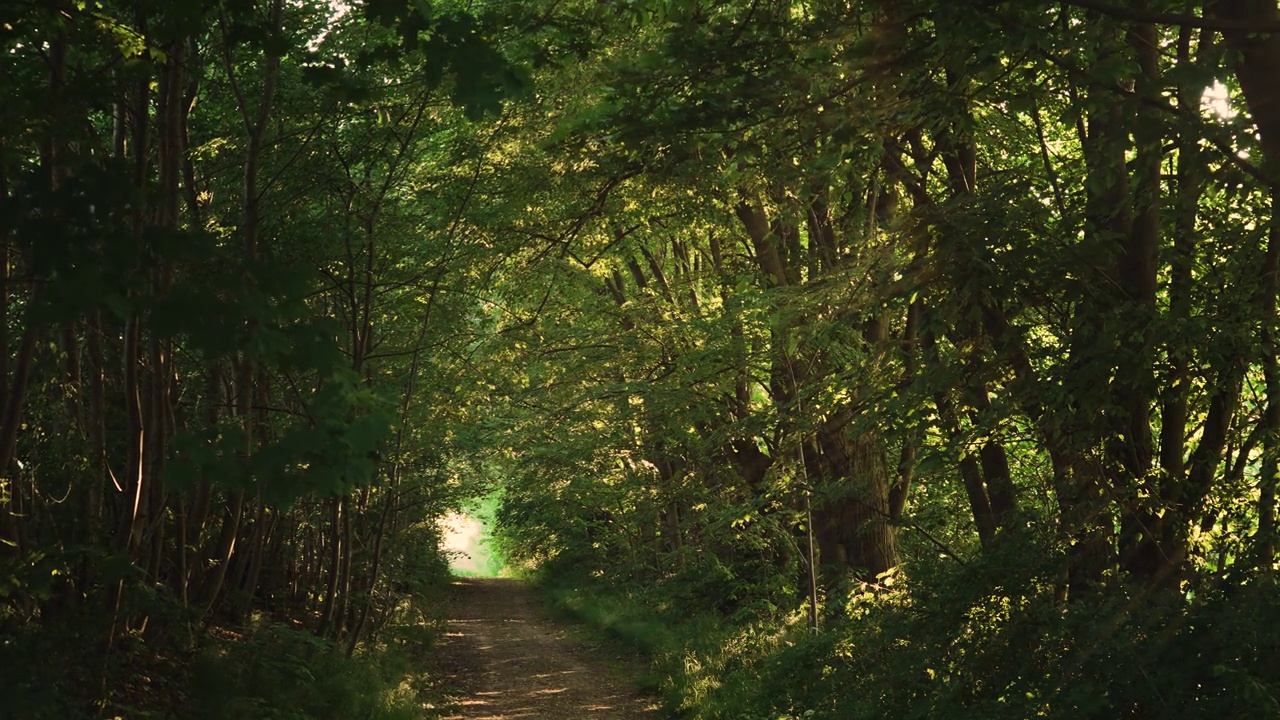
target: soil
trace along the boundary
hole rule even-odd
[[[456,700],[460,714],[451,715],[447,720],[661,720],[657,700],[643,695],[624,678],[625,671],[575,640],[568,628],[546,617],[534,593],[516,580],[491,578],[466,578],[455,581],[452,589],[451,610],[443,652],[452,671],[452,684],[462,690]]]

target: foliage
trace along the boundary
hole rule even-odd
[[[378,645],[410,597],[429,598],[444,582],[436,518],[497,491],[495,543],[513,564],[575,589],[564,604],[654,656],[675,707],[707,717],[1128,717],[1274,714],[1280,671],[1272,664],[1280,459],[1280,229],[1274,216],[1280,149],[1280,40],[1274,3],[1233,0],[1205,3],[697,2],[320,2],[100,1],[6,4],[0,15],[0,626],[11,664],[63,643],[79,652],[61,680],[32,665],[12,697],[39,704],[38,684],[64,686],[84,705],[122,703],[110,671],[261,615],[301,626],[348,657]],[[297,637],[262,627],[235,653],[206,661],[300,677],[300,668],[270,658],[307,656]]]
[[[189,707],[196,717],[212,720],[249,717],[300,720],[359,717],[398,720],[421,717],[423,697],[407,686],[421,682],[411,664],[416,661],[392,647],[379,649],[351,658],[312,634],[277,625],[267,624],[253,628],[247,639],[233,641],[199,652],[191,662]]]
[[[0,403],[0,633],[6,685],[2,715],[66,717],[177,712],[163,703],[184,693],[176,675],[188,669],[212,716],[402,716],[411,699],[386,700],[406,673],[387,643],[420,644],[409,628],[437,621],[448,576],[435,520],[473,493],[452,467],[470,381],[462,378],[467,322],[479,301],[463,292],[475,275],[474,258],[449,226],[470,200],[462,187],[426,194],[432,173],[452,172],[451,135],[522,89],[520,71],[494,44],[491,21],[459,6],[369,2],[358,9],[326,2],[103,1],[6,4],[0,15]]]
[[[1274,714],[1276,688],[1266,649],[1278,639],[1268,630],[1258,631],[1255,621],[1273,615],[1266,590],[1232,598],[1217,593],[1197,608],[1156,607],[1140,616],[1133,614],[1133,597],[1108,597],[1065,612],[1046,597],[1047,577],[1040,577],[1021,587],[1001,587],[993,594],[988,579],[1010,577],[1009,557],[995,564],[958,568],[948,562],[915,569],[912,586],[885,594],[860,587],[843,598],[850,612],[816,634],[807,629],[802,611],[727,618],[684,595],[673,601],[669,587],[605,587],[551,579],[547,590],[563,614],[585,624],[607,642],[642,652],[652,662],[651,684],[665,696],[667,709],[683,717],[758,720],[870,717],[886,712],[910,718],[959,717],[1148,717],[1146,708],[1190,719]],[[1252,628],[1250,643],[1222,642],[1242,623]]]
[[[1278,241],[1273,211],[1279,131],[1268,74],[1280,69],[1275,33],[1247,34],[1274,20],[1272,4],[1216,3],[1159,12],[1159,3],[962,5],[926,3],[630,3],[615,8],[557,3],[539,28],[552,48],[566,26],[587,34],[573,59],[539,67],[534,105],[513,107],[495,135],[511,152],[477,186],[500,207],[466,218],[484,236],[528,240],[503,251],[492,332],[477,354],[492,381],[489,458],[505,479],[498,531],[512,556],[575,590],[564,602],[582,617],[653,653],[675,705],[700,717],[1132,717],[1270,714],[1280,677],[1255,649],[1269,646],[1275,553],[1280,374],[1275,341]],[[1253,616],[1260,622],[1248,641],[1226,629]],[[1215,87],[1231,107],[1204,104]]]

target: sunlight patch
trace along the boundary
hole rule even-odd
[[[1207,117],[1215,117],[1221,121],[1229,120],[1235,117],[1238,113],[1232,106],[1228,88],[1221,81],[1215,80],[1213,85],[1205,88],[1201,97],[1201,110]]]
[[[441,519],[442,543],[444,549],[450,558],[450,568],[457,573],[475,575],[489,575],[489,553],[482,543],[483,529],[482,523],[474,518],[460,513],[450,513]]]

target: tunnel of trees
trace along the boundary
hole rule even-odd
[[[1280,716],[1280,596],[1277,592],[1277,483],[1280,476],[1280,11],[1275,0],[732,0],[359,0],[11,0],[0,5],[0,715],[19,717],[179,717],[198,686],[217,689],[254,637],[357,661],[429,619],[448,574],[435,520],[481,494],[499,492],[497,543],[574,608],[609,607],[615,631],[651,651],[670,705],[696,718],[1215,718]],[[165,669],[187,686],[156,689]]]

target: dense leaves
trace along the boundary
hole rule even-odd
[[[457,8],[442,8],[411,38],[330,2],[10,3],[0,13],[3,46],[0,123],[0,465],[0,670],[4,717],[184,716],[187,698],[215,717],[374,717],[422,709],[396,637],[432,617],[447,570],[434,519],[464,500],[463,482],[449,469],[462,408],[453,399],[471,390],[458,376],[467,320],[479,301],[465,292],[474,262],[448,222],[468,205],[464,188],[433,189],[432,173],[452,172],[449,138],[467,115],[491,113],[521,82],[490,38],[488,22]],[[333,691],[295,708],[289,694],[315,694],[321,681]]]
[[[6,664],[53,646],[91,658],[59,682],[82,689],[81,714],[122,702],[109,683],[142,656],[136,643],[179,649],[209,627],[286,620],[350,654],[372,648],[441,573],[434,518],[485,491],[500,491],[498,542],[516,563],[538,568],[568,609],[652,654],[672,705],[706,718],[1271,716],[1277,712],[1276,523],[1280,425],[1280,238],[1274,217],[1280,149],[1280,12],[1273,2],[578,2],[178,2],[102,2],[17,3],[0,10],[0,259],[0,633],[19,639]],[[260,647],[295,647],[298,637],[258,624]],[[67,707],[34,703],[27,715],[64,716]]]
[[[1276,63],[1271,4],[1228,3],[1163,12],[1153,4],[628,3],[615,21],[599,18],[582,61],[541,70],[537,106],[512,108],[504,131],[521,153],[490,191],[494,199],[528,198],[529,177],[544,178],[519,218],[468,216],[480,232],[530,238],[505,264],[503,310],[487,352],[505,449],[493,454],[504,475],[503,535],[509,551],[571,587],[569,606],[607,627],[689,626],[644,645],[666,669],[676,702],[708,717],[1132,717],[1274,713],[1276,674],[1265,659],[1275,568],[1275,440],[1280,382],[1274,355],[1276,260],[1268,131],[1271,85],[1250,79]],[[809,605],[816,638],[793,629]],[[1255,620],[1247,643],[1227,629]],[[578,20],[592,8],[550,10]]]

